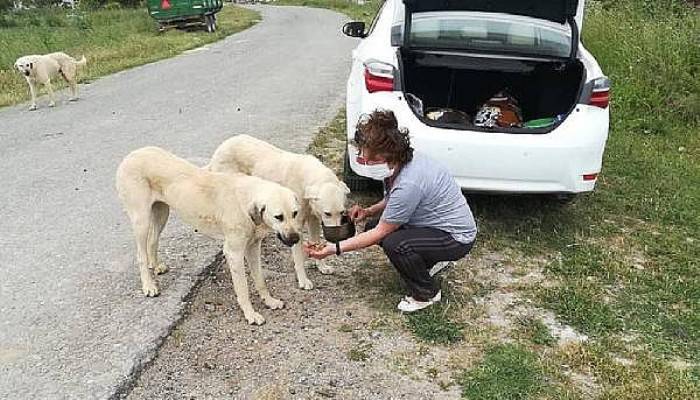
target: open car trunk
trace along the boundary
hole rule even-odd
[[[417,107],[412,107],[417,116],[427,125],[453,129],[493,131],[515,133],[547,133],[556,127],[575,107],[585,80],[583,64],[577,59],[499,58],[469,55],[463,53],[399,49],[400,60],[401,90],[418,98],[422,103],[423,116]],[[486,102],[498,93],[504,91],[518,103],[522,124],[508,127],[498,126],[489,128],[475,125],[475,118]],[[431,119],[425,116],[433,109],[451,109],[466,113],[468,123]],[[553,125],[540,128],[522,127],[527,121],[554,118]]]

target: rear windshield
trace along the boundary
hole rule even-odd
[[[571,54],[571,27],[567,24],[563,25],[533,18],[495,13],[467,12],[440,12],[413,13],[411,30],[410,47],[419,49],[465,50],[490,53],[507,53],[542,56],[567,57]],[[403,16],[392,25],[392,45],[400,45],[402,41]]]

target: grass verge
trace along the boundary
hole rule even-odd
[[[303,6],[330,9],[347,15],[355,21],[363,21],[369,24],[376,14],[383,1],[376,0],[372,1],[368,1],[361,5],[355,1],[349,0],[278,0],[273,4],[278,5]]]
[[[183,51],[210,43],[252,26],[259,18],[259,14],[250,10],[227,5],[218,15],[218,31],[214,34],[208,34],[202,30],[186,31],[171,29],[163,33],[158,33],[155,22],[148,14],[146,8],[130,9],[102,10],[86,12],[76,12],[60,9],[41,9],[12,12],[0,17],[0,69],[0,106],[15,104],[29,99],[28,87],[24,78],[13,69],[14,61],[21,56],[29,54],[43,54],[58,51],[63,51],[78,58],[84,54],[88,60],[88,66],[80,73],[81,81],[90,80],[122,70],[179,54]],[[57,80],[57,87],[61,87],[61,80]]]
[[[487,350],[482,362],[474,368],[464,373],[461,382],[463,389],[463,395],[470,400],[489,400],[493,399],[508,400],[516,400],[527,399],[538,392],[543,378],[541,370],[537,364],[536,356],[531,353],[526,349],[513,345],[499,345]]]

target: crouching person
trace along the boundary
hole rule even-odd
[[[349,211],[350,218],[355,221],[368,220],[364,233],[320,249],[306,245],[305,250],[309,257],[322,259],[330,255],[357,250],[376,244],[380,245],[406,284],[409,293],[398,305],[398,309],[404,312],[413,312],[427,307],[441,300],[440,284],[433,276],[451,262],[461,259],[470,252],[475,241],[477,230],[473,215],[456,181],[442,165],[419,152],[413,152],[407,130],[400,128],[392,111],[375,111],[358,124],[355,141],[359,150],[358,161],[364,170],[362,174],[384,181],[386,190],[384,200],[365,209],[354,205]]]

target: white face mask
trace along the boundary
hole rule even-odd
[[[378,164],[367,165],[363,164],[358,164],[359,169],[358,173],[363,176],[366,176],[376,180],[383,180],[393,175],[395,169],[390,169],[386,163],[382,163]]]

